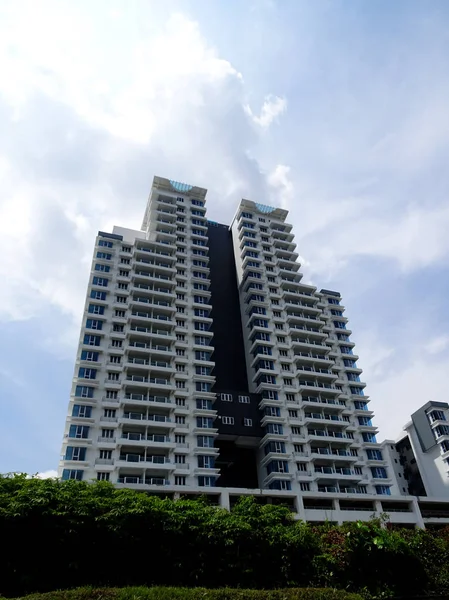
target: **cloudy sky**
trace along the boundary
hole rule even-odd
[[[57,466],[94,238],[97,230],[110,230],[114,224],[139,228],[153,174],[208,188],[208,218],[228,223],[241,197],[290,209],[306,280],[342,293],[382,439],[397,437],[412,411],[428,400],[449,401],[446,376],[449,371],[449,200],[449,5],[447,0],[381,0],[360,2],[350,0],[113,0],[0,0],[0,472],[19,470],[31,473],[50,471]]]

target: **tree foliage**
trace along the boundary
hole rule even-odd
[[[83,586],[108,587],[169,585],[183,587],[276,589],[283,588],[328,587],[362,593],[367,596],[408,595],[427,592],[442,593],[449,591],[449,535],[446,530],[436,533],[414,530],[391,530],[379,521],[320,527],[295,521],[286,507],[260,504],[246,497],[230,512],[197,500],[172,500],[124,489],[119,490],[105,482],[91,484],[75,481],[40,480],[23,476],[0,477],[0,535],[4,557],[0,565],[0,594],[10,596]]]

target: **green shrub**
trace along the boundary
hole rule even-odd
[[[183,594],[203,594],[203,598],[257,598],[293,599],[298,592],[306,600],[308,591],[256,592],[243,590],[276,590],[290,588],[336,588],[375,597],[400,596],[449,592],[449,531],[393,530],[376,521],[319,527],[295,521],[286,507],[260,504],[251,498],[245,498],[230,512],[199,500],[172,500],[124,489],[120,490],[105,482],[93,484],[83,482],[29,479],[23,476],[0,477],[0,535],[3,551],[0,566],[0,595],[15,597],[37,592],[94,586],[98,591],[77,590],[78,598],[88,600],[86,594],[97,594],[94,600],[118,598],[116,589],[132,586],[169,586],[191,589]],[[216,588],[216,592],[193,589],[200,588]],[[139,593],[128,589],[119,594]],[[159,594],[171,593],[165,587]],[[73,592],[61,592],[65,598]]]

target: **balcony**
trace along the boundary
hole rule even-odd
[[[164,339],[168,341],[174,341],[177,337],[168,330],[148,328],[139,326],[130,326],[128,334],[130,336],[139,336],[144,337],[159,338]]]
[[[147,435],[143,433],[129,432],[124,432],[118,440],[118,445],[121,446],[125,445],[128,446],[144,447],[165,448],[174,448],[175,444],[169,437],[165,435],[153,434]]]
[[[169,357],[175,356],[175,350],[168,345],[161,345],[135,341],[129,342],[127,347],[140,352],[145,352],[146,355],[154,353],[157,354],[162,353],[165,357],[171,356]]]
[[[340,412],[347,408],[345,402],[341,400],[333,398],[327,398],[320,396],[308,396],[306,395],[301,398],[303,405],[313,405],[311,406],[323,405],[330,410],[334,409]]]
[[[321,438],[327,438],[332,440],[344,442],[349,443],[353,443],[354,441],[352,434],[346,434],[339,431],[334,431],[323,429],[309,429],[307,432],[308,437],[312,439]]]
[[[155,455],[135,454],[127,453],[125,454],[121,454],[116,462],[116,467],[137,468],[146,468],[168,470],[173,470],[176,466],[171,462],[167,456]]]
[[[306,412],[304,416],[304,422],[305,424],[309,423],[313,423],[315,421],[333,422],[334,423],[342,426],[343,427],[347,427],[350,423],[338,416],[338,415],[322,413],[308,413]]]
[[[314,466],[314,477],[317,479],[323,478],[327,478],[330,476],[335,479],[343,479],[357,480],[355,481],[361,480],[364,478],[363,474],[355,472],[357,471],[348,467],[319,466]]]
[[[126,386],[131,386],[160,389],[169,390],[174,390],[175,386],[171,384],[169,379],[153,377],[148,377],[137,375],[128,375],[125,380]]]
[[[174,408],[174,403],[169,397],[146,394],[127,393],[121,400],[121,405],[127,405],[136,403],[141,406],[146,406],[144,405],[153,406],[159,406],[165,408],[170,409]]]
[[[165,486],[170,485],[170,481],[166,479],[162,478],[153,477],[145,478],[141,476],[122,476],[117,479],[117,484],[122,484],[126,486],[132,485],[138,487],[138,489],[144,489],[148,486]]]
[[[335,385],[324,383],[314,380],[306,380],[298,379],[299,386],[300,392],[307,392],[311,388],[319,388],[324,390],[330,393],[334,393],[338,395],[341,394],[341,390],[338,389]]]
[[[170,418],[163,415],[153,414],[149,414],[137,412],[125,412],[123,416],[119,418],[119,423],[123,424],[138,423],[142,425],[150,425],[153,427],[171,428],[175,428],[175,424]]]
[[[331,447],[327,448],[316,448],[311,447],[311,456],[314,458],[319,458],[322,460],[330,460],[334,461],[337,459],[340,461],[351,461],[355,462],[359,460],[359,455],[355,452],[351,452],[351,450],[341,449]]]

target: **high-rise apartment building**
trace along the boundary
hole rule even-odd
[[[169,495],[205,493],[227,508],[241,495],[255,495],[268,502],[287,502],[301,518],[314,521],[365,519],[400,505],[392,517],[396,522],[423,525],[416,498],[400,496],[395,487],[396,480],[376,436],[376,431],[341,298],[338,292],[317,289],[303,282],[287,211],[242,200],[230,227],[206,219],[206,190],[155,177],[140,231],[114,227],[113,233],[99,232],[95,246],[66,425],[60,471],[62,479],[107,480],[120,486]]]

